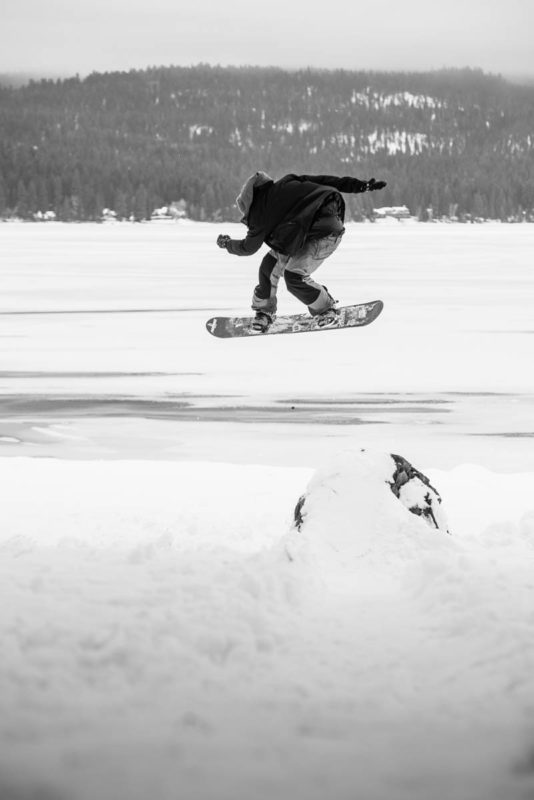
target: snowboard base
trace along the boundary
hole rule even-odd
[[[281,316],[277,316],[269,327],[264,331],[257,330],[252,327],[253,317],[215,317],[208,320],[206,326],[209,333],[219,338],[232,338],[252,336],[264,336],[278,334],[288,334],[312,332],[359,327],[367,325],[374,321],[379,315],[383,308],[384,303],[380,300],[338,308],[339,313],[330,323],[321,325],[321,318],[312,316],[308,313]]]

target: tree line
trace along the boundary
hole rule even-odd
[[[234,198],[247,175],[260,168],[277,178],[288,172],[333,174],[385,179],[389,186],[379,195],[348,196],[348,217],[360,220],[372,214],[374,205],[405,205],[422,219],[443,217],[509,219],[534,218],[534,87],[513,85],[501,78],[475,70],[446,70],[424,73],[386,73],[362,71],[199,66],[191,67],[160,67],[126,72],[94,73],[85,78],[45,79],[18,87],[0,86],[0,216],[32,219],[37,212],[51,211],[61,220],[100,220],[104,208],[113,209],[118,218],[147,219],[154,209],[180,200],[190,218],[202,220],[236,220]]]

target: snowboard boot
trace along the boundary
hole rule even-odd
[[[328,304],[320,311],[316,311],[311,307],[309,307],[310,314],[314,317],[317,327],[325,327],[337,321],[340,311],[335,307],[337,302],[328,291],[327,286],[322,286],[324,298],[318,297]]]
[[[274,320],[275,316],[274,314],[266,311],[258,310],[252,323],[252,329],[261,332],[265,332],[270,326]]]

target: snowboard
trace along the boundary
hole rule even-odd
[[[264,332],[252,328],[253,317],[215,317],[207,320],[206,327],[210,334],[219,338],[230,338],[279,334],[291,334],[360,327],[370,324],[378,317],[384,307],[381,300],[338,308],[339,313],[331,322],[326,324],[318,317],[313,317],[309,313],[281,316],[277,316],[271,325]]]

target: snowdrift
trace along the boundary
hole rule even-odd
[[[447,473],[430,471],[431,485],[442,491],[453,535],[408,509],[429,487],[405,481],[398,463],[387,454],[353,452],[312,475],[311,470],[199,463],[111,461],[67,462],[42,459],[0,460],[0,644],[0,797],[94,800],[176,800],[218,800],[222,798],[334,800],[427,800],[520,798],[532,784],[534,634],[532,565],[534,556],[534,475],[497,475],[469,465]],[[291,509],[307,482],[300,529],[291,524]]]
[[[295,508],[295,529],[288,544],[288,554],[298,560],[298,553],[306,549],[322,572],[360,573],[363,565],[384,565],[427,550],[435,544],[438,548],[444,545],[437,540],[449,532],[447,517],[439,494],[427,477],[401,456],[362,449],[344,453],[316,472]]]

